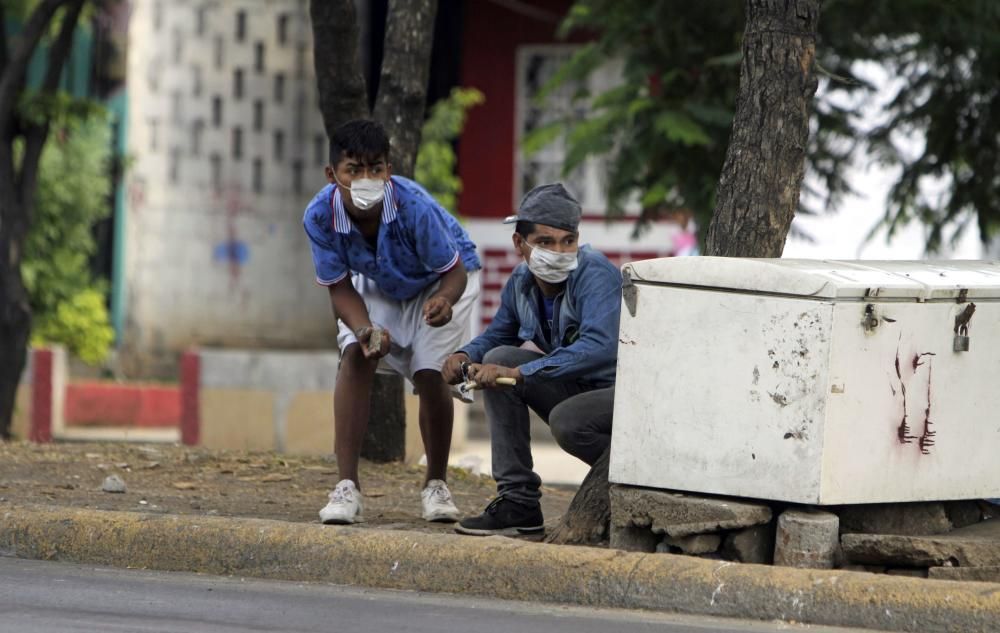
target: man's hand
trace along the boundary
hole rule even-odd
[[[388,330],[369,326],[365,326],[357,329],[354,333],[360,345],[365,358],[374,358],[379,359],[385,356],[389,353],[391,344],[391,338]],[[375,336],[376,340],[380,338],[377,350],[369,348],[375,346],[372,337],[377,328],[380,334]]]
[[[447,298],[439,294],[436,294],[429,298],[425,303],[423,307],[423,315],[426,323],[433,327],[440,327],[450,322],[452,315],[452,304]]]
[[[469,361],[469,357],[464,353],[460,352],[451,355],[447,358],[441,370],[442,376],[446,383],[451,384],[457,384],[464,381],[464,376],[461,368],[462,364]]]
[[[493,364],[471,364],[468,369],[468,376],[469,380],[474,381],[482,388],[503,388],[504,386],[497,383],[497,378],[508,378],[513,379],[519,384],[523,382],[523,378],[518,367],[511,368]]]

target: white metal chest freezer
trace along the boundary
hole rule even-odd
[[[822,505],[1000,497],[1000,262],[826,261],[693,257],[641,261],[625,265],[610,473],[611,482],[668,489]]]

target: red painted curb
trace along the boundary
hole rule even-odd
[[[184,353],[181,358],[181,418],[180,427],[182,444],[191,446],[198,444],[200,439],[200,402],[199,398],[200,376],[200,356],[198,350],[192,350]]]
[[[149,428],[157,427],[178,428],[181,420],[181,391],[178,386],[162,385],[123,384],[107,382],[84,381],[67,384],[64,415],[66,426],[85,426],[89,425],[138,427]]]
[[[29,435],[29,440],[35,442],[50,442],[52,438],[53,412],[53,352],[49,349],[33,349],[31,408]]]

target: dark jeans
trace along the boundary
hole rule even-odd
[[[483,396],[491,433],[493,478],[497,481],[498,493],[514,501],[531,505],[538,503],[541,480],[533,470],[533,461],[530,449],[529,407],[548,423],[555,439],[562,449],[592,466],[610,444],[614,393],[614,387],[598,388],[572,381],[549,381],[537,384],[528,384],[485,390]],[[487,352],[483,363],[515,367],[540,357],[540,353],[511,346],[501,346]]]

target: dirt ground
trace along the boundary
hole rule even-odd
[[[336,465],[332,458],[295,457],[266,452],[213,451],[179,446],[112,443],[69,443],[35,444],[19,442],[0,443],[0,512],[4,505],[31,503],[94,509],[173,514],[248,517],[320,524],[317,515],[336,479]],[[453,524],[429,524],[420,518],[423,468],[395,463],[381,465],[362,461],[361,474],[366,521],[357,528],[403,529],[430,532],[451,532]],[[450,468],[448,482],[459,510],[465,515],[478,515],[496,492],[493,479]],[[553,526],[569,504],[575,490],[543,487],[543,511],[548,525]],[[126,483],[125,493],[102,492],[103,479],[114,473]]]

